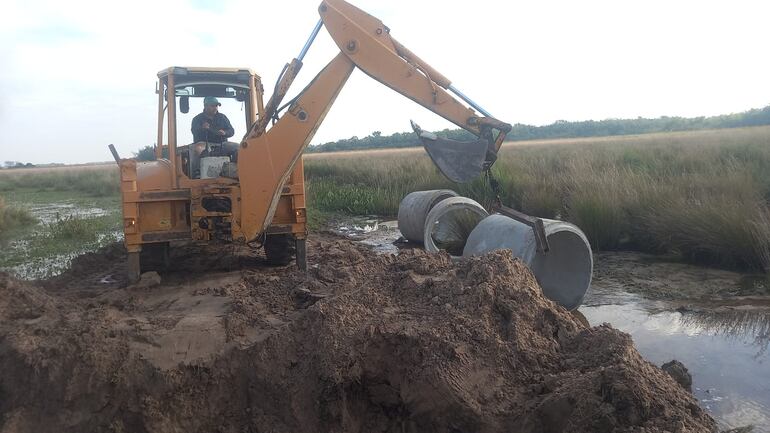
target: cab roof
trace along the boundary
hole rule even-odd
[[[250,77],[260,78],[255,72],[248,68],[226,68],[204,67],[187,67],[173,66],[158,72],[159,79],[165,79],[172,73],[174,77],[174,87],[177,88],[201,84],[209,84],[224,85],[242,88],[248,88]]]

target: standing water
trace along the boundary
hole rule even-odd
[[[632,336],[636,347],[647,360],[659,366],[673,359],[679,360],[688,368],[693,380],[693,394],[724,428],[735,428],[753,424],[755,432],[770,432],[770,357],[767,350],[770,339],[770,315],[768,311],[748,309],[732,309],[721,311],[716,304],[703,309],[680,308],[672,311],[672,303],[655,302],[627,292],[606,293],[601,287],[593,286],[580,309],[592,326],[606,322]]]

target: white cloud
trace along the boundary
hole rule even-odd
[[[496,116],[508,122],[543,124],[559,119],[573,120],[666,115],[711,115],[770,104],[766,82],[770,72],[770,59],[766,54],[765,18],[769,8],[761,1],[604,1],[600,0],[532,2],[454,1],[360,0],[354,3],[385,21],[394,36],[454,81],[457,86]],[[79,162],[110,159],[105,145],[114,142],[125,155],[155,140],[155,73],[169,65],[246,66],[258,71],[269,90],[284,64],[297,54],[317,19],[318,1],[265,2],[241,0],[217,2],[214,9],[199,1],[137,1],[126,3],[87,1],[11,0],[0,21],[0,160]],[[387,133],[406,130],[412,117],[427,128],[446,128],[449,124],[357,71],[346,86],[313,142],[321,142],[379,130]],[[332,39],[323,31],[310,52],[294,90],[300,89],[337,51]]]

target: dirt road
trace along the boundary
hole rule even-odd
[[[127,287],[121,279],[123,252],[117,247],[76,259],[72,270],[52,280],[30,283],[0,275],[0,432],[295,432],[299,431],[358,432],[610,432],[714,432],[715,426],[693,397],[657,367],[643,360],[627,335],[606,326],[586,328],[571,315],[544,298],[527,268],[504,251],[453,264],[446,255],[428,255],[416,249],[396,255],[377,255],[363,246],[327,234],[310,237],[310,269],[306,275],[291,268],[266,268],[259,257],[230,247],[203,256],[193,247],[176,250],[173,269],[155,288]]]

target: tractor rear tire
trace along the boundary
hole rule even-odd
[[[294,242],[294,237],[290,234],[275,234],[271,235],[267,235],[264,244],[264,249],[267,260],[270,265],[277,266],[284,266],[290,263],[293,258],[295,253]]]

